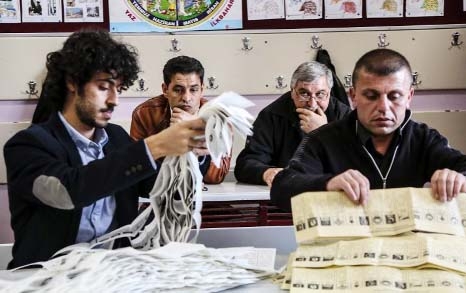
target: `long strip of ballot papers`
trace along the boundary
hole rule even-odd
[[[298,249],[290,254],[286,270],[283,274],[282,289],[289,290],[293,293],[310,292],[369,292],[373,291],[410,292],[466,292],[466,192],[448,202],[441,202],[434,199],[430,188],[397,188],[395,189],[371,190],[368,203],[364,206],[353,204],[343,192],[309,192],[293,197],[291,201],[294,227]]]

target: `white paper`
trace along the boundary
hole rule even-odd
[[[62,20],[61,0],[22,0],[22,22],[61,22]]]
[[[284,10],[284,0],[247,0],[247,4],[248,20],[276,19],[284,18],[285,15]]]
[[[435,16],[444,16],[444,0],[406,0],[406,16],[409,17]]]
[[[322,19],[322,0],[285,0],[286,14],[286,20],[310,19]]]
[[[12,0],[8,1],[0,1],[0,23],[19,23],[21,19],[21,13],[19,7],[19,0]]]
[[[367,18],[380,18],[403,17],[403,0],[366,0]]]
[[[102,0],[66,0],[64,6],[65,22],[103,22],[103,7]],[[110,2],[109,5],[113,5]]]
[[[362,0],[325,0],[325,19],[337,19],[358,18],[362,18]]]

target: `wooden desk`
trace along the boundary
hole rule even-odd
[[[285,212],[274,206],[270,201],[270,190],[268,186],[251,185],[233,182],[226,182],[216,185],[206,185],[207,191],[203,191],[203,196],[202,223],[201,228],[236,227],[269,226],[275,226],[292,225],[292,220],[291,213]]]

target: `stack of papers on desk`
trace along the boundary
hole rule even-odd
[[[275,249],[259,249],[251,247],[217,249],[207,248],[200,244],[171,243],[161,248],[145,251],[136,250],[132,248],[112,250],[81,248],[75,248],[67,255],[42,263],[43,268],[38,270],[28,277],[15,281],[0,280],[0,291],[5,292],[134,292],[217,292],[238,286],[256,282],[275,273],[273,267],[275,256]]]

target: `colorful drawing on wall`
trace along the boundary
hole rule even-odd
[[[369,18],[376,18],[397,17],[403,17],[403,0],[366,0],[366,4],[367,16]]]
[[[279,19],[285,17],[284,8],[284,4],[283,0],[247,0],[247,4],[248,20],[274,19]]]
[[[242,5],[241,0],[113,0],[110,6],[110,30],[113,32],[149,32],[153,31],[157,32],[176,31],[203,30],[215,30],[238,29],[242,28]]]
[[[7,0],[3,1],[0,1],[0,23],[19,23],[21,19],[21,14],[19,8],[19,0]]]
[[[64,0],[64,15],[65,22],[103,22],[103,5],[102,0]]]
[[[362,18],[362,0],[325,0],[325,19],[336,19],[357,18]]]
[[[61,4],[61,0],[22,0],[21,4],[22,8],[22,22],[62,22]]]
[[[286,14],[286,20],[307,19],[318,19],[322,18],[322,0],[285,0]]]
[[[406,7],[406,16],[409,17],[435,16],[444,16],[444,0],[407,0]]]

